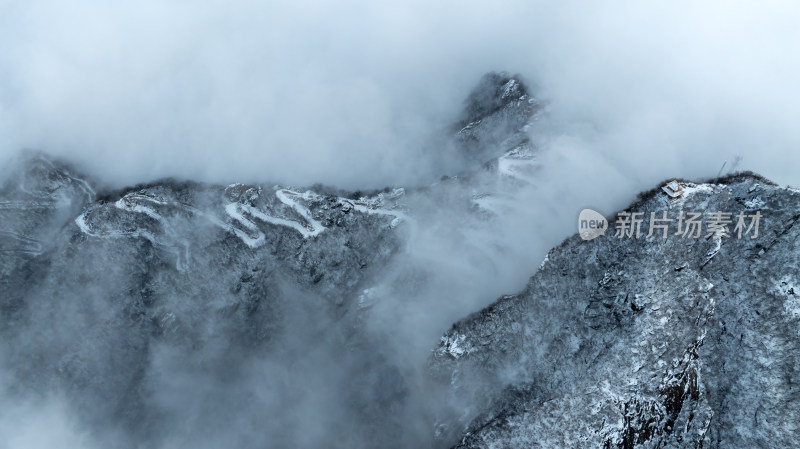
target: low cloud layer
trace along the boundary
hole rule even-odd
[[[336,6],[319,1],[292,5],[246,1],[193,3],[180,1],[114,2],[0,1],[0,151],[4,159],[22,148],[34,148],[76,160],[117,186],[168,175],[221,182],[259,180],[297,184],[326,183],[349,187],[418,183],[428,176],[423,142],[457,117],[465,92],[487,70],[506,70],[524,74],[550,103],[548,126],[539,131],[559,153],[578,149],[647,184],[664,175],[698,176],[716,173],[725,161],[741,156],[740,168],[751,168],[784,183],[797,181],[799,130],[792,124],[800,105],[794,77],[797,72],[798,10],[791,2],[743,5],[682,2],[657,5],[618,1],[601,5],[581,2],[452,2],[433,5],[418,1],[380,4],[358,1]]]

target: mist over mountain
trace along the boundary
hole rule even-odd
[[[4,159],[27,147],[69,157],[117,188],[166,177],[221,183],[274,181],[292,185],[331,184],[350,189],[414,184],[434,176],[423,144],[461,112],[463,96],[485,72],[500,70],[524,74],[550,109],[542,138],[559,154],[574,154],[589,169],[611,177],[632,178],[637,191],[669,176],[715,176],[724,162],[742,158],[742,166],[782,182],[798,184],[794,170],[800,138],[792,120],[800,111],[795,83],[798,10],[791,2],[773,2],[769,6],[685,1],[656,6],[623,1],[591,5],[580,2],[446,2],[433,6],[418,1],[380,3],[354,1],[334,6],[320,1],[301,4],[209,1],[200,6],[180,1],[101,2],[80,0],[67,4],[50,0],[0,1],[0,140]],[[614,194],[631,196],[628,185]]]
[[[0,1],[0,447],[161,448],[343,447],[790,447],[797,436],[796,356],[798,341],[797,193],[800,134],[793,122],[800,112],[796,82],[799,8],[788,2],[766,5],[527,2],[287,4],[250,2],[74,2]],[[575,235],[578,213],[586,207],[614,222],[613,211],[674,214],[721,211],[764,214],[759,238],[616,238],[611,230],[592,242]],[[674,178],[682,193],[673,198],[660,188]]]
[[[429,185],[355,191],[317,185],[305,187],[234,183],[223,185],[165,180],[119,189],[102,190],[69,164],[40,153],[23,153],[2,188],[3,246],[3,360],[8,421],[17,415],[40,433],[50,424],[35,413],[53,408],[66,427],[66,435],[50,434],[52,441],[89,435],[86,445],[130,447],[254,447],[336,447],[413,446],[434,444],[430,417],[437,405],[426,400],[425,360],[442,330],[465,312],[488,302],[503,290],[482,280],[488,274],[503,284],[522,281],[531,269],[525,262],[535,239],[522,236],[517,214],[510,214],[518,193],[532,187],[538,167],[537,152],[525,132],[541,108],[520,78],[504,73],[488,73],[468,97],[465,118],[436,140],[468,169]],[[515,247],[490,234],[504,230],[521,233]],[[16,445],[31,444],[9,428]],[[441,295],[446,289],[453,297],[443,301]]]

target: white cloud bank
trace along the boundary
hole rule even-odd
[[[258,180],[302,184],[321,182],[351,187],[415,183],[426,173],[420,146],[427,137],[456,116],[466,92],[482,73],[493,69],[519,72],[535,83],[550,105],[545,142],[559,152],[562,145],[600,158],[626,176],[637,176],[643,188],[668,175],[695,176],[716,174],[723,162],[741,156],[740,169],[752,169],[781,182],[798,184],[800,95],[797,86],[800,9],[792,2],[543,2],[507,0],[500,2],[306,2],[204,1],[92,1],[8,0],[0,3],[0,155],[4,159],[24,146],[70,157],[118,186],[168,175],[221,182]]]

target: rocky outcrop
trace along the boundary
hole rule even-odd
[[[456,139],[460,146],[459,150],[469,161],[483,163],[502,155],[506,149],[515,147],[528,140],[526,131],[531,119],[541,107],[540,103],[531,95],[523,81],[517,76],[512,76],[506,73],[489,73],[482,78],[479,84],[471,93],[465,103],[464,117],[457,124]]]
[[[627,448],[792,447],[797,437],[800,406],[797,382],[800,342],[800,246],[800,191],[776,186],[757,176],[743,173],[701,184],[685,183],[682,194],[675,199],[655,188],[624,212],[642,212],[642,231],[639,237],[615,236],[613,229],[595,240],[583,241],[577,234],[552,250],[523,292],[498,299],[493,305],[455,324],[431,356],[431,375],[448,388],[452,414],[440,416],[438,430],[441,441],[456,440],[458,448],[578,447]],[[680,214],[704,213],[704,224],[698,238],[676,234]],[[716,212],[730,212],[729,235],[706,227]],[[757,212],[762,215],[756,238],[753,229],[739,238],[736,215],[744,213],[746,232]],[[668,236],[658,227],[648,237],[651,216],[671,219]]]

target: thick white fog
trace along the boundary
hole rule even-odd
[[[4,164],[22,149],[35,149],[71,161],[105,184],[116,187],[167,177],[219,183],[254,182],[307,186],[322,183],[348,189],[426,184],[445,174],[432,167],[431,138],[459,119],[465,97],[484,73],[498,69],[519,74],[545,106],[529,136],[542,152],[538,185],[517,192],[516,209],[488,225],[468,221],[446,209],[420,219],[421,229],[395,264],[425,267],[435,274],[416,297],[390,297],[374,308],[368,328],[388,339],[383,357],[417,375],[438,337],[454,321],[523,286],[549,248],[573,233],[578,211],[585,206],[609,213],[627,206],[637,193],[669,177],[706,178],[737,170],[753,170],[781,184],[800,185],[800,92],[796,80],[800,69],[800,7],[793,2],[546,2],[505,0],[494,2],[294,2],[150,0],[105,2],[96,1],[0,0],[0,161]],[[53,447],[44,429],[76,448],[95,443],[71,419],[71,410],[62,397],[45,397],[0,409],[0,434],[15,428],[12,447]],[[320,426],[294,429],[290,435],[318,442],[317,434],[345,423],[350,416],[334,416],[342,385],[327,382],[321,367],[340,361],[328,354],[311,359],[302,380],[322,389],[297,411],[272,410],[278,416],[270,426],[280,429],[312,416]],[[188,375],[170,407],[181,408],[197,387],[216,381]],[[262,387],[263,373],[283,373],[279,360],[268,360],[251,386]],[[11,387],[0,365],[0,392]],[[344,385],[348,371],[331,368],[339,379]],[[393,266],[387,277],[403,275],[403,267]]]
[[[800,110],[796,81],[800,10],[792,3],[671,2],[658,4],[634,2],[394,2],[351,1],[344,4],[237,1],[146,1],[129,2],[9,0],[0,3],[0,146],[4,159],[24,146],[75,159],[116,186],[166,176],[225,182],[233,180],[269,180],[298,185],[320,182],[347,187],[411,184],[428,174],[419,143],[457,115],[466,91],[489,69],[522,73],[550,103],[548,147],[582,170],[612,169],[598,178],[613,184],[611,173],[634,177],[641,187],[671,175],[690,176],[715,175],[724,161],[742,157],[739,169],[753,169],[781,183],[797,183],[800,133],[794,124]]]

